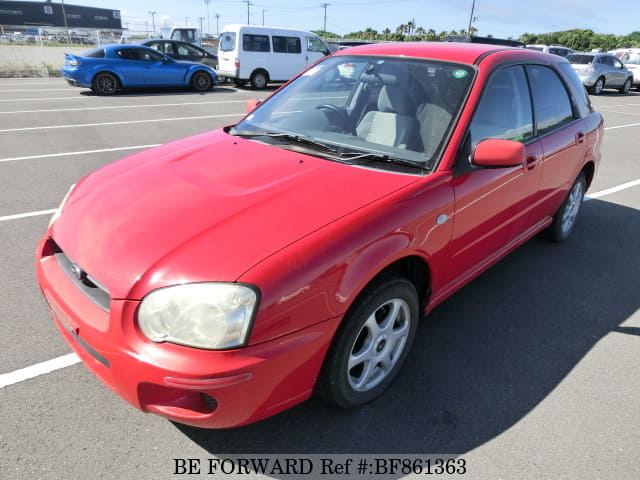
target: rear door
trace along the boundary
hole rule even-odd
[[[450,280],[454,282],[466,281],[481,270],[498,255],[517,242],[533,224],[532,201],[539,187],[541,172],[539,166],[542,150],[541,144],[534,136],[533,118],[531,99],[524,66],[516,65],[504,68],[494,73],[488,80],[469,127],[465,141],[458,158],[456,167],[457,173],[454,180],[455,200],[454,226],[451,250]],[[525,161],[523,165],[504,168],[481,168],[470,165],[470,158],[477,143],[488,138],[513,140],[523,143],[525,150]]]

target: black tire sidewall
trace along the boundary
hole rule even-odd
[[[574,229],[579,217],[579,211],[569,230],[565,232],[562,228],[562,219],[569,202],[569,198],[574,187],[578,182],[582,182],[582,188],[583,198],[586,191],[586,178],[583,172],[581,172],[576,179],[564,200],[562,205],[556,213],[553,222],[550,227],[549,232],[551,239],[556,242],[562,242],[568,239]]]
[[[213,83],[213,82],[210,76],[206,73],[201,71],[196,71],[198,72],[195,72],[192,78],[191,83],[192,88],[197,91],[206,91],[210,89]],[[206,88],[200,88],[198,85],[197,81],[198,77],[203,75],[207,76],[208,82],[208,83]]]
[[[119,82],[117,78],[114,74],[108,73],[100,73],[94,78],[92,88],[97,94],[102,95],[111,95],[117,92],[119,86]],[[105,91],[98,87],[98,82],[101,77],[111,77],[115,83],[115,87],[113,91]]]
[[[367,403],[378,397],[393,381],[404,363],[414,341],[419,317],[419,301],[417,292],[413,284],[407,279],[400,277],[393,277],[372,285],[367,288],[345,316],[342,324],[335,336],[333,342],[325,359],[316,390],[323,399],[340,407],[347,408],[353,407]],[[369,316],[381,305],[394,298],[401,298],[407,303],[410,313],[410,330],[402,353],[389,374],[377,386],[366,392],[360,392],[353,389],[349,383],[347,363],[354,343],[359,332]]]

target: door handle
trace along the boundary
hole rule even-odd
[[[580,144],[584,142],[585,138],[585,134],[582,132],[578,132],[577,134],[576,132],[575,138],[576,144]]]
[[[526,169],[529,170],[533,170],[538,165],[539,161],[538,157],[534,156],[528,156],[525,161]]]

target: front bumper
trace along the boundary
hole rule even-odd
[[[36,268],[41,289],[49,305],[57,326],[67,342],[91,371],[112,390],[140,410],[160,415],[177,422],[205,428],[226,428],[250,423],[275,414],[307,399],[311,394],[324,357],[340,320],[336,317],[289,335],[262,344],[229,351],[210,351],[170,344],[153,343],[144,337],[135,324],[135,312],[140,302],[131,300],[111,300],[109,313],[100,309],[74,285],[48,250],[48,242],[45,237],[39,246]]]

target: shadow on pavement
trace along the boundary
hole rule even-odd
[[[619,326],[640,307],[637,289],[640,266],[640,216],[637,210],[602,201],[592,200],[585,203],[580,220],[570,240],[558,245],[535,238],[503,260],[435,309],[420,327],[413,349],[401,373],[389,390],[373,403],[354,410],[333,409],[315,398],[288,411],[253,425],[222,431],[200,429],[175,424],[185,435],[212,454],[221,458],[260,452],[264,454],[393,453],[442,453],[461,454],[481,445],[508,429],[534,409],[565,377],[599,340],[612,331],[640,335],[640,328]]]

